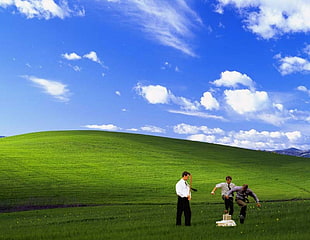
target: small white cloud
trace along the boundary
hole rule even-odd
[[[166,104],[173,103],[181,107],[181,109],[191,111],[197,111],[200,105],[199,102],[195,101],[193,102],[187,98],[174,96],[166,87],[159,85],[153,85],[143,86],[139,82],[135,88],[138,94],[146,99],[149,103],[154,104]]]
[[[69,101],[69,97],[68,96],[70,91],[68,89],[66,85],[60,82],[50,80],[39,78],[33,76],[29,76],[25,75],[27,76],[22,76],[26,79],[27,79],[36,84],[36,86],[44,90],[44,92],[48,94],[61,101],[65,102]]]
[[[308,89],[304,86],[298,86],[297,89],[299,91],[304,92],[308,94],[310,97],[310,90]]]
[[[74,10],[70,9],[67,1],[59,1],[59,5],[53,0],[22,0],[24,1],[18,0],[0,0],[0,7],[8,8],[9,7],[15,7],[17,11],[24,15],[28,18],[37,18],[42,19],[42,18],[47,20],[51,18],[57,17],[63,19],[69,17],[73,15],[78,16],[84,16],[85,12],[83,8],[78,9],[76,5]]]
[[[62,54],[62,57],[68,60],[80,60],[82,57],[77,54],[73,52],[74,53],[68,53]]]
[[[185,115],[190,116],[198,117],[200,118],[204,118],[209,119],[207,118],[220,120],[222,121],[226,121],[226,119],[221,116],[214,115],[205,113],[204,112],[194,111],[190,111],[174,110],[169,110],[168,112],[172,113]]]
[[[304,54],[305,52],[310,58],[310,44],[308,44],[303,50]]]
[[[170,94],[170,98],[172,102],[180,106],[181,108],[181,109],[189,111],[196,111],[198,110],[200,106],[199,102],[195,101],[193,102],[190,100],[186,98],[182,97],[177,97],[172,94]]]
[[[166,87],[161,86],[159,85],[155,85],[143,86],[140,84],[136,84],[138,85],[134,88],[137,90],[138,94],[145,98],[149,103],[154,104],[167,104],[169,101],[169,96],[170,94]]]
[[[252,92],[250,90],[246,89],[241,89],[243,90],[225,90],[224,92],[226,101],[229,106],[236,112],[240,114],[250,113],[251,112],[256,112],[265,109],[267,105],[269,102],[269,100],[267,92],[262,91],[258,91]]]
[[[167,131],[164,129],[159,127],[153,126],[148,125],[148,126],[141,127],[141,130],[146,132],[159,133],[164,133]]]
[[[81,60],[82,58],[87,59],[99,64],[104,68],[108,68],[108,67],[104,65],[104,64],[99,58],[96,52],[94,51],[90,51],[90,52],[81,56],[78,54],[74,52],[70,53],[66,53],[62,54],[62,57],[70,61],[75,60]],[[102,76],[104,76],[104,73],[102,73]]]
[[[97,53],[93,51],[89,52],[89,53],[84,55],[83,57],[95,62],[101,64],[101,61],[97,55]]]
[[[221,73],[221,78],[214,81],[215,82],[210,82],[213,84],[219,87],[223,86],[226,87],[233,87],[235,88],[241,85],[248,87],[253,90],[254,90],[254,86],[255,84],[250,77],[245,74],[235,71],[226,71]]]
[[[207,134],[223,134],[224,132],[222,129],[218,128],[209,128],[206,126],[195,126],[183,123],[176,125],[173,129],[175,133],[180,134],[196,134],[200,133]]]
[[[196,135],[191,135],[188,137],[187,138],[188,140],[195,141],[203,142],[214,143],[216,139],[216,137],[212,135],[198,134],[194,134]]]
[[[274,107],[278,110],[282,112],[284,108],[285,107],[281,104],[273,104]]]
[[[310,72],[310,62],[306,59],[300,57],[296,57],[296,56],[294,57],[288,57],[280,58],[279,61],[280,63],[279,70],[282,75],[286,75],[291,74],[297,72]]]
[[[200,103],[202,103],[200,104],[206,108],[204,109],[210,110],[215,109],[219,109],[219,104],[217,100],[211,95],[213,94],[209,92],[205,92],[201,98]]]
[[[121,96],[121,95],[120,91],[115,91],[115,94],[119,96]]]
[[[279,126],[283,124],[288,118],[277,114],[265,113],[258,113],[260,114],[256,114],[255,117],[256,119],[261,120],[267,123],[271,124],[275,126]]]
[[[301,134],[299,131],[295,131],[291,132],[286,132],[285,134],[288,139],[292,142],[294,142],[298,140],[300,138],[301,138],[302,135]]]
[[[108,124],[98,125],[94,124],[96,125],[88,125],[82,126],[90,129],[97,129],[111,131],[117,131],[122,129],[112,124]]]
[[[71,66],[74,71],[79,72],[81,71],[81,67],[77,66],[76,64],[75,66]]]

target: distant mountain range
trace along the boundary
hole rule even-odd
[[[310,150],[302,150],[294,148],[288,148],[290,149],[278,150],[272,151],[279,154],[295,156],[301,157],[310,158]]]

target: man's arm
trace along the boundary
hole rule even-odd
[[[233,193],[234,192],[238,191],[240,188],[241,187],[235,187],[233,188],[227,192],[225,198],[228,199],[229,199],[229,195]]]
[[[214,195],[216,190],[217,190],[217,186],[216,188],[215,186],[211,192],[212,195]]]
[[[252,190],[248,189],[250,191],[249,195],[253,197],[255,199],[257,207],[260,207],[261,205],[259,202],[259,200],[257,196]]]

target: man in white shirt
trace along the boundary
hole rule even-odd
[[[228,196],[230,197],[226,198],[225,196],[226,196],[228,191],[235,187],[235,184],[230,181],[232,181],[232,177],[231,176],[227,176],[226,178],[226,182],[221,183],[217,184],[216,185],[212,191],[211,194],[214,195],[216,190],[219,188],[221,188],[221,193],[223,201],[224,199],[225,208],[224,212],[227,213],[229,213],[229,215],[233,215],[234,210],[233,201],[233,193]]]
[[[178,196],[177,208],[176,225],[181,225],[181,220],[182,214],[184,211],[185,221],[185,225],[190,227],[191,223],[191,211],[189,201],[191,198],[191,188],[187,181],[190,175],[190,173],[186,171],[182,173],[182,178],[177,182],[176,187],[176,193]]]

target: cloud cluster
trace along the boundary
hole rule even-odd
[[[74,52],[70,53],[66,53],[62,54],[62,57],[70,61],[79,60],[83,58],[85,58],[97,63],[103,66],[104,66],[103,62],[100,60],[95,51],[90,51],[90,52],[81,56]]]
[[[0,7],[5,8],[15,8],[19,12],[24,15],[28,18],[37,18],[42,19],[42,18],[47,20],[51,18],[57,17],[63,19],[72,15],[77,16],[84,16],[85,14],[84,9],[75,9],[73,10],[69,8],[67,1],[63,0],[59,1],[59,5],[53,0],[0,0]]]
[[[44,90],[45,93],[63,102],[68,102],[69,100],[69,96],[70,92],[66,85],[60,82],[56,81],[49,80],[32,76],[24,75],[26,76],[21,76],[24,78],[32,82],[38,87]]]
[[[208,113],[212,111],[224,112],[225,111],[229,113],[233,112],[248,119],[257,119],[275,125],[283,124],[284,118],[276,115],[274,111],[276,110],[278,113],[283,110],[283,105],[279,102],[273,102],[268,93],[264,91],[258,91],[254,89],[255,83],[248,75],[235,71],[225,71],[221,73],[221,78],[211,82],[210,83],[220,88],[215,91],[213,90],[203,92],[200,101],[191,100],[183,97],[176,96],[168,89],[164,86],[158,85],[147,85],[145,86],[139,83],[135,88],[138,94],[144,98],[149,104],[166,104],[178,106],[180,109],[169,110],[169,112],[205,118],[209,118],[225,120],[225,117]],[[243,86],[249,87],[245,89]]]
[[[185,0],[172,1],[156,0],[141,1],[139,0],[107,0],[110,4],[112,3],[115,8],[120,8],[118,10],[130,18],[127,19],[135,24],[133,25],[139,26],[142,31],[151,39],[165,46],[168,46],[176,49],[190,56],[197,56],[188,42],[194,35],[193,30],[199,26],[203,25],[200,17],[193,11]]]
[[[88,125],[82,126],[89,129],[97,129],[101,130],[114,131],[118,131],[122,129],[112,124],[105,124],[99,125],[95,124],[92,124]]]
[[[281,54],[277,54],[274,58],[278,60],[279,64],[278,70],[282,75],[286,75],[299,72],[304,73],[310,73],[310,45],[308,45],[303,49],[302,53],[303,52],[305,56],[288,56],[282,57]]]
[[[307,142],[307,137],[303,135],[300,131],[258,131],[253,129],[246,131],[242,130],[238,131],[229,131],[227,132],[219,128],[215,128],[213,129],[206,126],[195,126],[183,123],[177,125],[173,128],[175,133],[182,135],[187,135],[187,140],[197,141],[208,142],[239,147],[251,149],[264,150],[270,150],[283,149],[291,147],[301,148],[306,149],[310,149],[310,144],[306,145],[300,145],[300,143]]]
[[[104,124],[100,125],[96,124],[89,124],[91,125],[86,125],[82,126],[82,127],[90,129],[96,129],[108,131],[119,131],[123,130],[122,128],[117,126],[113,124]],[[135,131],[140,131],[154,133],[165,133],[166,131],[165,129],[155,126],[149,125],[145,125],[147,126],[143,126],[138,129],[134,128],[129,129],[125,129],[126,131],[137,132]]]
[[[310,6],[308,0],[268,0],[217,0],[218,2],[216,12],[223,14],[224,12],[224,8],[228,6],[234,6],[245,19],[245,26],[254,33],[266,39],[269,39],[282,34],[301,32],[308,33],[310,30],[310,23],[309,18]]]

